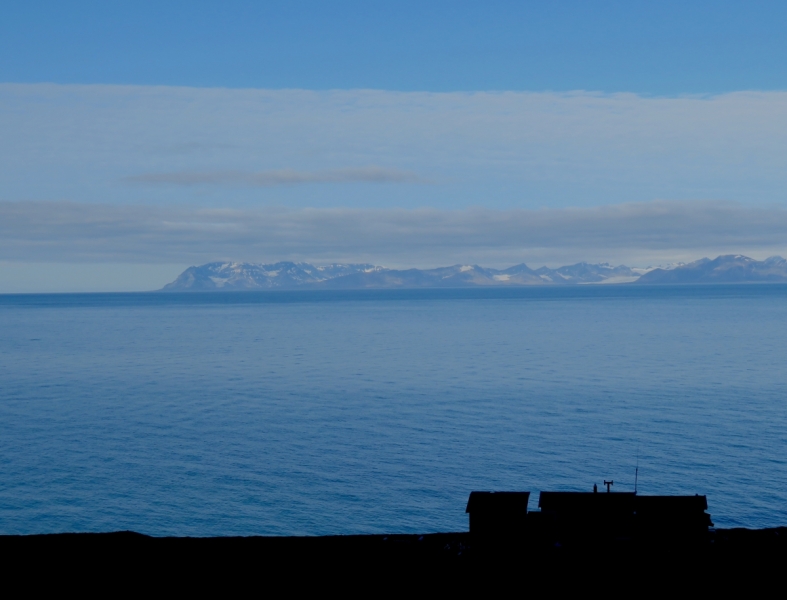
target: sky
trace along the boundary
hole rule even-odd
[[[156,290],[190,265],[217,260],[250,261],[368,262],[393,267],[425,267],[461,263],[500,267],[522,262],[534,266],[603,261],[643,266],[738,252],[758,258],[787,253],[787,61],[787,4],[774,2],[220,2],[28,2],[5,8],[0,25],[0,292]]]

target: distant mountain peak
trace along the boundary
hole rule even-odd
[[[779,257],[772,257],[763,261],[759,261],[743,255],[721,255],[714,259],[705,258],[670,269],[653,269],[643,274],[636,282],[646,284],[731,283],[787,283],[787,261]]]
[[[164,287],[162,291],[239,291],[285,289],[314,284],[341,276],[357,272],[368,272],[379,268],[368,264],[334,264],[317,267],[310,264],[283,261],[271,264],[261,264],[234,262],[216,262],[188,268],[173,282]]]

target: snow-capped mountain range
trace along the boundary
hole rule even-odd
[[[188,268],[174,281],[164,287],[162,291],[246,291],[301,288],[342,289],[384,288],[412,288],[552,285],[630,283],[668,284],[693,283],[787,282],[787,261],[779,256],[760,261],[739,255],[727,255],[711,260],[706,258],[687,264],[680,263],[663,267],[633,268],[621,265],[579,263],[554,269],[543,267],[533,270],[524,263],[502,270],[481,267],[477,265],[457,265],[432,269],[389,269],[369,264],[336,264],[317,266],[306,263],[281,262],[273,264],[264,264],[217,262]]]
[[[724,255],[712,260],[707,258],[701,259],[688,264],[682,264],[671,269],[659,268],[649,270],[638,278],[637,283],[648,284],[719,283],[787,283],[787,260],[778,256],[773,256],[762,261],[757,260],[741,255]]]

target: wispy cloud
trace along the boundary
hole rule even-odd
[[[374,166],[347,168],[317,171],[301,171],[286,169],[251,172],[229,170],[223,171],[188,171],[140,174],[123,178],[126,182],[144,184],[162,184],[190,186],[197,185],[237,185],[262,187],[311,183],[351,183],[360,182],[383,183],[429,183],[429,180],[413,172],[395,169],[390,169]]]
[[[741,252],[759,257],[787,252],[787,210],[780,208],[752,208],[733,203],[656,201],[585,208],[528,210],[338,209],[267,209],[253,210],[103,205],[60,202],[0,202],[0,260],[27,261],[72,261],[155,263],[199,263],[221,259],[272,261],[287,259],[319,262],[340,261],[363,261],[392,266],[427,266],[471,262],[496,266],[523,262],[543,264],[606,260],[634,265],[661,261],[693,259],[705,255]]]
[[[742,92],[703,97],[644,97],[633,94],[555,93],[409,93],[367,90],[324,91],[203,89],[145,86],[74,86],[0,84],[0,178],[3,200],[30,199],[135,202],[197,201],[210,206],[247,206],[264,201],[291,206],[420,207],[454,208],[481,205],[489,207],[588,206],[665,198],[680,199],[714,198],[749,203],[784,203],[787,186],[787,92]],[[370,185],[376,181],[399,181],[402,185]],[[407,185],[427,178],[437,185]],[[339,181],[356,181],[357,185],[335,185]]]

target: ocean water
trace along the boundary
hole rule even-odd
[[[244,293],[204,295],[122,294],[0,296],[0,533],[133,530],[155,535],[276,535],[466,530],[466,496],[473,489],[530,490],[532,507],[540,490],[588,490],[610,478],[618,491],[633,489],[637,463],[639,493],[705,493],[717,527],[787,525],[787,285],[688,287],[588,286],[543,289]]]

